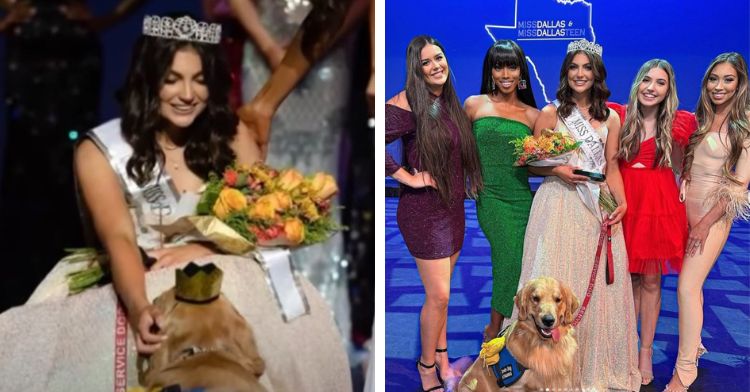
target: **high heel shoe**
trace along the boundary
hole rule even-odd
[[[439,368],[436,367],[436,363],[429,365],[423,364],[419,358],[416,362],[416,366],[419,374],[420,374],[420,386],[421,384],[421,372],[418,367],[421,367],[425,369],[429,369],[436,368],[435,372],[438,380],[440,384],[425,390],[424,387],[420,387],[422,392],[430,392],[434,391],[441,390],[445,392],[445,387],[439,373]]]
[[[641,385],[650,385],[653,381],[654,377],[653,376],[652,362],[653,352],[653,347],[641,347],[639,350],[639,372],[640,370],[642,380]],[[648,363],[648,370],[644,370],[644,355],[647,359]]]
[[[670,387],[669,382],[665,387],[664,392],[687,392],[689,388],[689,385],[687,386],[684,385],[679,377],[679,375],[676,368],[673,371],[673,379],[676,379],[679,386]],[[698,366],[700,357],[704,355],[704,354],[708,352],[704,346],[700,343],[696,353],[695,363],[696,369]]]

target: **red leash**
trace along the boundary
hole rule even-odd
[[[602,224],[595,258],[585,297],[582,304],[573,321],[571,324],[573,327],[577,326],[583,317],[590,301],[597,275],[601,255],[605,240],[607,243],[606,264],[607,262],[606,277],[606,281],[608,285],[614,283],[614,274],[613,257],[611,241],[611,227],[608,223],[610,219],[605,219]]]

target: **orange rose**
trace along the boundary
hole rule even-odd
[[[331,175],[321,172],[317,172],[314,177],[311,184],[311,192],[313,196],[316,200],[325,200],[331,197],[338,192],[338,188],[335,179]]]
[[[226,218],[231,212],[240,211],[247,207],[247,201],[245,195],[237,189],[229,188],[223,188],[221,191],[213,207],[214,214],[221,219]]]
[[[292,201],[289,195],[283,192],[277,191],[272,194],[275,197],[278,204],[278,209],[281,211],[288,209],[291,205]]]
[[[278,182],[279,187],[284,190],[289,192],[297,188],[301,184],[303,180],[303,176],[295,169],[287,169],[282,172],[279,177]]]
[[[304,225],[300,219],[296,218],[290,218],[285,221],[284,226],[284,232],[288,240],[295,245],[301,244],[304,240],[305,236]]]
[[[276,212],[278,208],[278,202],[276,197],[272,194],[268,194],[261,197],[256,201],[248,211],[248,216],[252,219],[256,219],[271,220],[275,218]]]
[[[315,221],[315,220],[319,219],[320,215],[317,207],[313,201],[309,198],[304,198],[299,202],[299,206],[304,216],[311,221]]]

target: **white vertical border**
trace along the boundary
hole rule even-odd
[[[375,57],[374,61],[376,80],[375,109],[375,192],[375,260],[373,260],[375,268],[375,313],[373,329],[374,349],[374,391],[385,391],[385,300],[385,175],[384,163],[385,147],[385,71],[385,0],[370,0],[375,2]]]

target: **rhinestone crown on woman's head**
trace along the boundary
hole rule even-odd
[[[591,53],[595,54],[601,57],[603,50],[602,46],[589,41],[584,38],[580,40],[574,41],[569,43],[567,49],[567,53],[573,52],[581,50]]]
[[[143,34],[149,36],[187,41],[216,44],[220,42],[221,36],[221,25],[215,23],[197,22],[188,16],[184,16],[174,19],[167,16],[147,16],[143,20]]]

